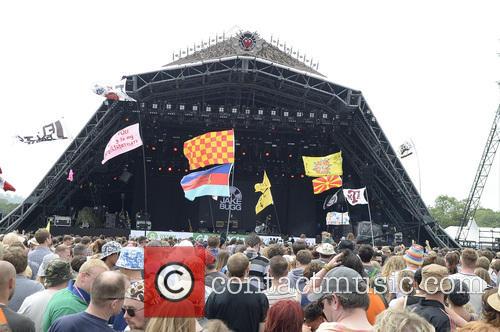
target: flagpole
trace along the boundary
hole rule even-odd
[[[231,203],[229,204],[228,217],[227,223],[226,236],[226,240],[229,236],[229,228],[231,212]],[[234,183],[234,179],[235,175],[233,174],[235,173],[234,166],[234,162],[231,168],[231,177],[232,175],[231,183],[231,187],[233,187]],[[229,197],[229,201],[231,198],[231,194]]]
[[[212,197],[208,196],[207,195],[209,206],[210,215],[212,224],[212,229],[214,233],[216,232],[215,227],[213,213],[211,203]]]
[[[273,198],[273,204],[272,204],[274,209],[278,225],[278,229],[280,236],[282,235],[281,231],[279,218],[276,207],[274,200]],[[270,190],[270,189],[271,188],[267,189]]]
[[[143,170],[144,186],[144,215],[146,219],[150,219],[146,217],[149,215],[148,214],[147,193],[147,184],[146,167],[145,146],[143,137],[144,139],[142,128],[141,113],[139,109],[138,108],[139,112],[138,114],[139,120],[139,127],[141,138],[142,140],[143,138],[142,151]],[[147,223],[144,223],[144,236],[146,236],[147,237],[146,233],[147,229]],[[136,229],[137,227],[137,219],[136,221]]]
[[[374,241],[373,228],[373,224],[371,214],[370,205],[369,200],[367,187],[364,187],[367,189],[365,190],[367,199],[368,210],[370,222],[371,231],[372,247],[374,247]]]

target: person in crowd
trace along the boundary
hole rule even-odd
[[[488,287],[493,287],[493,286],[490,275],[487,270],[481,267],[476,267],[474,270],[474,274],[482,279],[487,283]],[[484,256],[483,258],[485,258]]]
[[[270,259],[275,256],[284,256],[286,252],[284,247],[280,244],[273,243],[275,244],[271,244],[265,248],[264,249],[264,253],[267,258]]]
[[[395,300],[395,302],[391,306],[391,308],[404,310],[409,306],[418,303],[423,298],[425,298],[425,294],[419,287],[422,280],[422,270],[421,268],[414,272],[413,279],[413,288],[414,292],[412,294],[406,295]]]
[[[281,300],[272,305],[269,310],[266,318],[264,332],[301,332],[304,319],[304,315],[299,303],[292,300]],[[274,258],[280,257],[281,256],[276,256],[271,259],[271,267]]]
[[[466,283],[460,280],[453,280],[451,292],[447,296],[447,312],[451,311],[461,317],[466,322],[472,321],[477,319],[479,317],[474,313],[474,309],[468,303],[470,299],[469,289]],[[451,314],[450,318],[454,318]]]
[[[487,323],[482,321],[475,321],[467,323],[464,327],[463,327],[456,330],[458,332],[498,332],[498,328],[495,327],[490,324]]]
[[[136,240],[138,244],[139,247],[143,247],[143,249],[146,245],[147,247],[148,242],[148,238],[145,236],[139,236]]]
[[[42,323],[42,329],[44,332],[48,331],[53,322],[60,317],[84,311],[90,302],[90,294],[93,283],[99,274],[109,270],[107,266],[100,260],[96,259],[90,259],[82,265],[77,276],[76,281],[70,281],[65,289],[63,289],[54,294],[47,304]]]
[[[334,246],[328,243],[322,243],[316,248],[316,252],[319,253],[319,259],[315,259],[311,261],[317,263],[318,263],[322,266],[328,263],[334,257],[335,253]]]
[[[88,236],[83,236],[81,239],[80,243],[88,248],[89,248],[90,245],[92,241],[90,237]]]
[[[369,322],[367,318],[366,311],[369,305],[369,298],[367,292],[368,288],[364,280],[359,273],[350,268],[343,266],[337,266],[328,271],[322,280],[320,288],[312,289],[308,296],[311,301],[318,301],[319,305],[322,306],[327,322],[322,323],[317,330],[318,332],[327,331],[371,331],[373,327]],[[328,263],[327,268],[332,268]]]
[[[305,285],[307,279],[304,276],[304,269],[311,263],[312,259],[312,255],[310,251],[306,249],[302,249],[295,254],[296,262],[296,268],[292,269],[288,272],[288,276],[290,287],[297,290],[302,291]],[[298,241],[293,244],[295,245]]]
[[[226,288],[221,292],[214,292],[210,294],[205,306],[205,314],[208,319],[219,319],[225,322],[231,330],[240,331],[256,332],[263,328],[264,323],[269,305],[268,299],[264,294],[260,293],[258,288],[247,282],[246,278],[249,274],[250,270],[250,262],[247,256],[243,254],[238,253],[231,256],[228,261],[229,282]],[[253,242],[247,243],[255,250],[255,246],[251,246],[256,240],[252,239]]]
[[[368,245],[363,245],[359,248],[358,253],[358,255],[363,265],[365,272],[371,280],[375,278],[375,277],[379,272],[379,270],[373,265],[371,261],[374,256],[375,252],[372,246]]]
[[[402,309],[388,309],[382,313],[378,316],[374,328],[374,332],[402,332],[400,331],[409,332],[433,332],[435,331],[434,327],[423,318],[416,314],[411,312],[400,310]]]
[[[75,256],[72,260],[70,264],[73,271],[73,273],[74,271],[77,275],[82,265],[87,261],[87,257],[85,256]]]
[[[293,256],[295,256],[297,255],[299,251],[308,249],[307,248],[307,245],[304,239],[299,239],[298,240],[293,242],[292,247]]]
[[[70,248],[74,245],[73,244],[74,240],[72,236],[68,235],[64,235],[63,238],[63,244]]]
[[[225,324],[221,320],[213,319],[214,320],[209,320],[205,325],[202,330],[204,332],[230,332],[230,331]]]
[[[137,331],[144,331],[146,327],[147,322],[144,315],[144,281],[142,280],[140,281],[136,281],[131,283],[127,290],[125,294],[125,298],[123,306],[125,320],[130,330]]]
[[[406,267],[402,270],[408,270],[414,272],[423,265],[424,259],[424,248],[417,244],[413,244],[405,253],[403,257]],[[390,300],[401,297],[403,294],[398,292],[397,281],[397,277],[398,271],[394,271],[389,277],[388,284],[389,289],[389,293],[387,299]]]
[[[458,267],[460,259],[460,255],[456,252],[455,251],[451,251],[451,252],[446,253],[445,258],[446,266],[448,269],[450,275],[452,275],[458,273]]]
[[[413,312],[424,318],[433,325],[437,332],[449,332],[451,329],[451,324],[450,319],[445,310],[445,293],[451,291],[451,283],[448,278],[448,272],[447,268],[436,264],[431,264],[422,268],[422,280],[419,287],[425,294],[425,298],[416,304],[407,307]]]
[[[269,272],[271,279],[271,286],[263,292],[267,297],[269,304],[270,308],[279,301],[284,300],[292,300],[300,303],[301,299],[301,295],[298,290],[290,287],[288,279],[286,277],[288,273],[288,263],[283,256],[275,256],[270,259],[270,267]]]
[[[44,270],[44,285],[46,289],[26,297],[18,311],[21,314],[31,319],[35,324],[35,328],[37,332],[42,331],[42,322],[44,313],[48,303],[54,294],[58,291],[67,287],[68,281],[70,281],[73,277],[70,265],[69,263],[57,258],[48,263],[47,267]],[[44,263],[46,259],[49,255],[44,257]]]
[[[17,242],[24,243],[26,239],[21,235],[16,232],[12,232],[5,234],[2,240],[2,245],[6,248]]]
[[[53,261],[53,260],[60,259],[59,255],[58,255],[54,253],[53,254],[49,254],[44,257],[41,265],[38,270],[37,278],[36,280],[42,284],[44,284],[45,277],[47,266],[48,268],[49,263]]]
[[[75,244],[73,248],[73,257],[80,256],[85,256],[85,257],[89,256],[89,249],[84,245],[80,243],[76,244]]]
[[[105,243],[102,247],[102,251],[100,257],[100,258],[108,267],[111,270],[115,269],[115,266],[119,256],[121,248],[121,246],[118,242],[114,241],[112,241]]]
[[[266,257],[260,254],[260,248],[262,244],[260,237],[256,233],[251,233],[245,238],[246,249],[244,252],[250,263],[249,268],[249,274],[250,282],[253,286],[257,287],[262,290],[267,288],[265,281],[265,277],[267,276],[269,265],[269,259]]]
[[[395,294],[390,294],[389,287],[388,283],[392,275],[396,275],[396,273],[404,269],[406,265],[404,260],[402,256],[395,255],[390,257],[389,257],[383,266],[381,272],[380,277],[376,279],[376,282],[374,282],[375,290],[380,293],[383,294],[388,304]]]
[[[205,257],[206,262],[205,271],[205,286],[206,286],[212,289],[221,289],[227,282],[227,277],[224,273],[217,271],[216,266],[216,259],[211,253],[207,251],[207,255]]]
[[[227,265],[227,261],[231,254],[229,250],[219,250],[218,257],[217,255],[216,262],[216,270],[225,274],[226,270],[227,270],[226,265]]]
[[[122,274],[114,271],[105,271],[96,277],[92,284],[90,300],[88,307],[82,312],[61,317],[54,322],[50,327],[49,332],[86,332],[105,331],[114,332],[114,330],[108,326],[108,320],[113,316],[121,312],[124,301],[124,297],[128,282]]]
[[[486,270],[488,270],[491,262],[488,258],[489,257],[483,256],[478,256],[478,259],[476,263],[476,268],[480,267]]]
[[[16,270],[16,289],[13,296],[9,302],[9,308],[17,312],[25,298],[44,289],[43,285],[36,281],[29,279],[23,274],[28,265],[28,257],[25,250],[15,246],[11,246],[5,250],[5,251],[2,259],[12,264]]]
[[[9,301],[13,296],[16,286],[16,269],[9,261],[0,261],[0,323],[2,331],[18,331],[35,332],[35,325],[29,318],[17,313],[8,307]]]
[[[59,256],[59,258],[68,262],[71,262],[72,258],[72,252],[71,248],[63,244],[60,244],[56,246],[54,250],[54,253]]]
[[[382,251],[382,255],[386,256],[387,258],[391,256],[392,256],[392,251],[390,247],[391,246],[383,246],[381,250]]]
[[[52,244],[52,239],[51,235],[48,230],[44,228],[40,228],[35,232],[34,236],[38,244],[34,251],[29,252],[28,257],[28,261],[34,277],[36,278],[38,269],[42,263],[44,256],[52,253],[50,247]]]
[[[207,244],[208,246],[207,250],[216,258],[218,256],[219,250],[220,240],[218,236],[209,236],[207,240]]]
[[[304,318],[304,330],[308,329],[312,332],[315,332],[322,323],[326,321],[323,313],[323,309],[316,301],[311,303],[310,303],[303,308]]]
[[[483,305],[482,320],[489,324],[498,330],[500,327],[500,288],[494,288],[489,290],[486,290],[482,297]]]
[[[142,271],[144,268],[144,249],[141,247],[125,247],[121,249],[119,257],[116,263],[116,267],[118,267],[121,273],[125,275],[129,280],[130,282],[142,280]]]
[[[389,303],[389,307],[394,307],[398,302],[400,298],[406,296],[406,297],[411,296],[415,294],[414,281],[414,272],[407,270],[402,270],[397,273],[397,293],[404,295],[397,298],[395,298]]]
[[[154,317],[149,320],[145,332],[171,331],[180,332],[197,332],[202,330],[198,323],[196,319],[192,317]]]
[[[481,296],[488,285],[484,280],[474,274],[474,271],[478,257],[476,251],[470,248],[465,248],[462,252],[460,260],[461,266],[461,271],[457,273],[450,276],[450,278],[459,280],[464,281],[467,285],[469,289],[470,293],[470,303],[474,309],[475,313],[479,314],[482,310],[482,301]]]
[[[500,259],[495,259],[497,258],[493,259],[491,264],[490,265],[489,272],[492,283],[495,287],[496,287],[500,286],[498,285],[500,270]]]

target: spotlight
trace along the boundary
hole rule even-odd
[[[250,115],[251,113],[250,109],[246,109],[245,112],[246,115]]]
[[[271,116],[276,116],[277,112],[276,114],[276,110],[271,110]]]
[[[289,154],[288,157],[291,158],[294,156],[291,154]]]
[[[270,156],[270,153],[269,152],[265,152],[265,156],[268,157]]]
[[[237,114],[238,111],[236,107],[233,107],[231,111],[233,115],[234,114]]]
[[[159,167],[158,170],[159,171],[161,172],[162,171],[162,167]]]
[[[169,166],[167,170],[169,171],[167,172],[172,172],[173,170],[173,168]]]
[[[152,109],[157,109],[158,108],[158,104],[154,103],[152,105]]]
[[[184,111],[185,109],[185,105],[181,104],[180,106],[179,104],[179,110]]]
[[[261,109],[258,110],[258,115],[263,115],[264,113],[265,112]]]
[[[169,103],[166,104],[166,109],[169,110],[171,110],[172,105]]]
[[[192,108],[193,111],[197,111],[198,109],[198,105],[193,105]]]
[[[303,112],[299,111],[296,113],[297,118],[298,117],[302,117],[303,116]]]
[[[219,113],[224,113],[224,107],[220,106],[222,107],[219,107]]]
[[[211,107],[209,106],[206,107],[206,112],[211,112]]]
[[[301,174],[300,177],[303,178],[306,176],[303,174]]]
[[[154,145],[153,147],[152,145],[151,150],[156,151],[156,147]]]
[[[174,152],[178,152],[178,148],[176,147],[174,147],[173,150]]]
[[[289,112],[288,111],[284,111],[283,113],[284,117],[288,117],[289,116]]]
[[[242,155],[245,156],[246,154],[245,150],[244,152],[243,150]]]

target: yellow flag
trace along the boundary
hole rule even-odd
[[[260,213],[263,209],[272,204],[273,204],[273,200],[271,192],[271,184],[269,180],[265,171],[264,172],[263,181],[264,182],[255,184],[255,192],[261,192],[262,194],[259,198],[259,199],[256,206],[256,214]]]
[[[254,189],[255,187],[255,192],[259,192],[264,193],[267,189],[271,188],[271,184],[267,176],[266,171],[264,171],[263,181],[264,182],[255,184]]]
[[[321,157],[311,157],[303,156],[304,167],[306,175],[312,177],[320,177],[328,175],[343,175],[342,164],[342,153],[338,152],[327,156]]]
[[[50,234],[50,228],[51,224],[50,226],[50,220],[48,220],[46,228],[46,229]]]
[[[260,212],[268,206],[272,204],[273,204],[273,200],[272,196],[271,191],[272,190],[268,189],[264,192],[263,192],[258,201],[256,205],[256,214],[260,213]]]

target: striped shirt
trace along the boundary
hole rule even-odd
[[[277,287],[271,287],[263,292],[267,296],[269,303],[269,307],[271,307],[279,301],[284,300],[291,300],[300,303],[301,299],[301,295],[298,290],[289,288],[287,285],[280,285]]]
[[[262,290],[267,288],[267,282],[266,277],[268,273],[269,265],[269,259],[261,255],[255,250],[251,248],[247,248],[244,253],[250,261],[249,272],[249,278],[250,284],[257,287]]]

